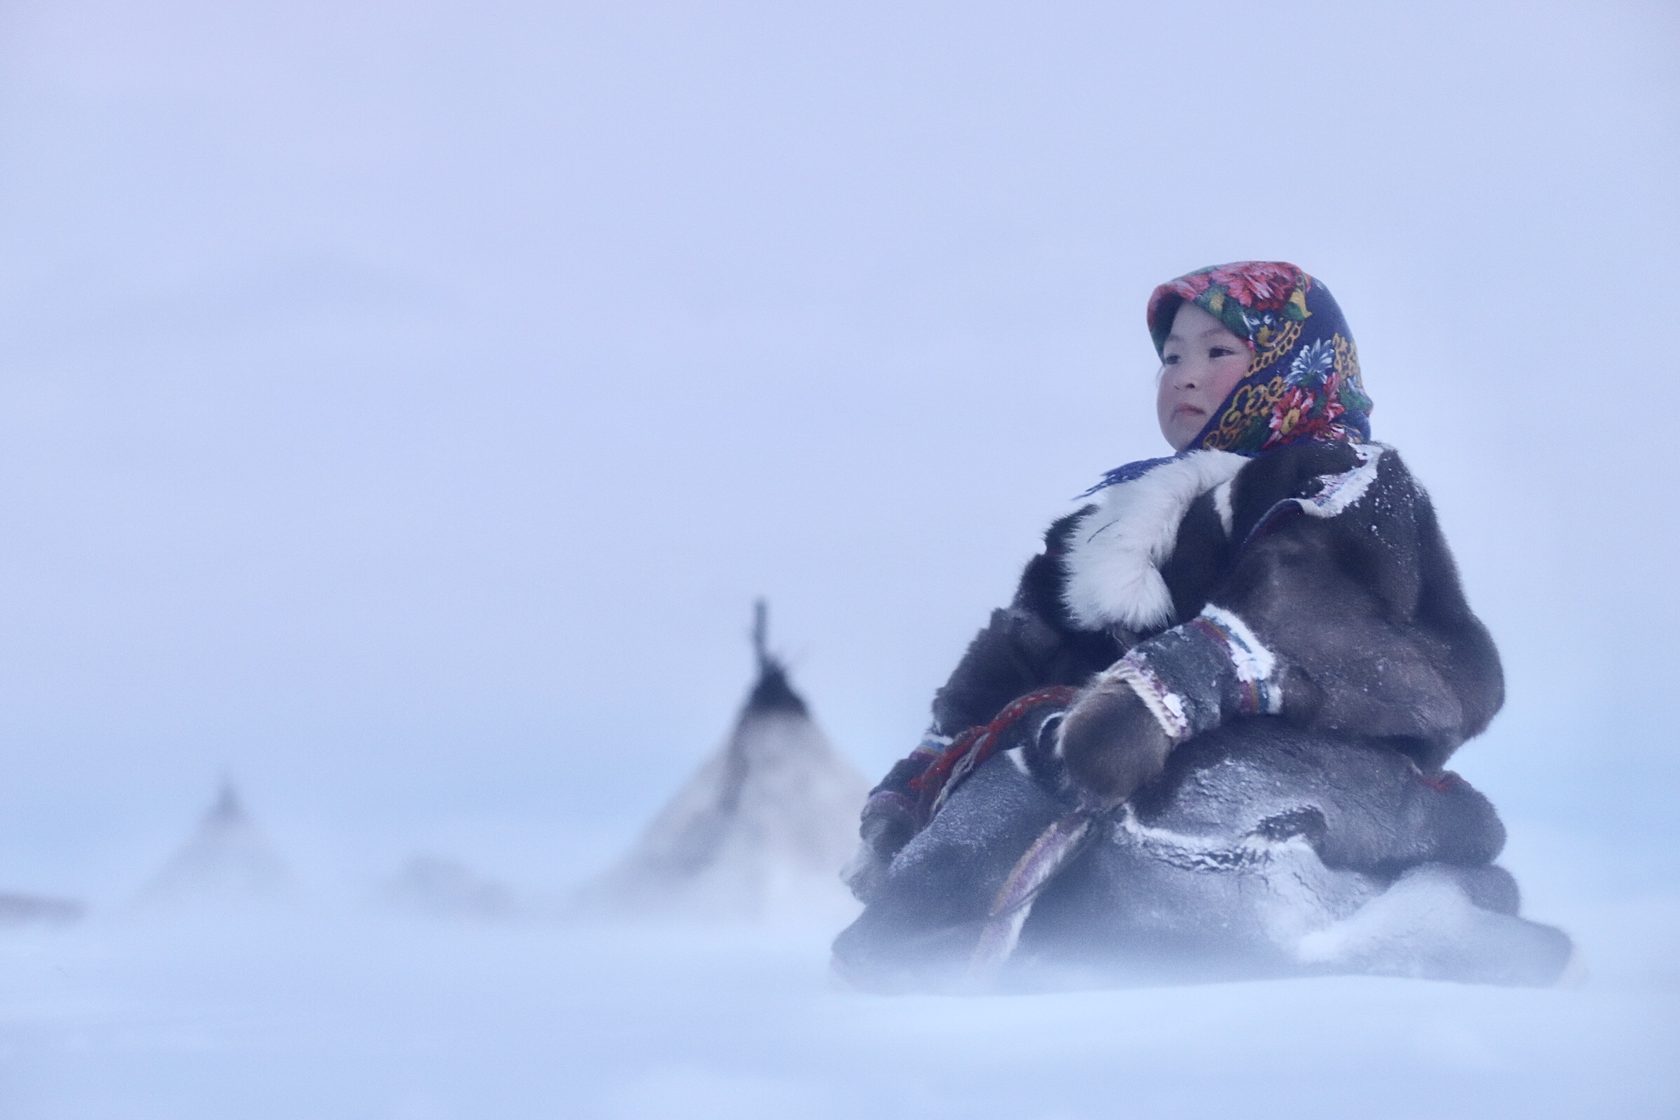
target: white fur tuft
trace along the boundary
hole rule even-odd
[[[1197,497],[1230,481],[1249,459],[1229,452],[1202,450],[1160,466],[1134,480],[1109,487],[1101,493],[1099,504],[1076,523],[1063,564],[1067,576],[1063,600],[1075,622],[1088,629],[1100,629],[1116,623],[1134,630],[1153,629],[1171,620],[1172,599],[1158,568],[1172,553],[1181,521]]]

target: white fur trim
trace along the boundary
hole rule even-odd
[[[1203,616],[1232,635],[1236,643],[1229,646],[1229,655],[1239,680],[1246,682],[1264,681],[1271,677],[1276,668],[1276,658],[1237,614],[1209,603],[1201,612]]]
[[[988,941],[981,944],[970,964],[970,978],[977,980],[985,979],[1013,955],[1017,947],[1025,922],[1030,915],[1034,900],[1030,899],[1009,914],[989,920],[988,927],[1002,923],[1001,929],[987,928]]]
[[[1213,492],[1213,499],[1216,511],[1227,538],[1231,535],[1234,517],[1232,502],[1233,481],[1228,480],[1215,488]]]
[[[1189,736],[1190,728],[1182,697],[1172,691],[1147,667],[1129,656],[1121,659],[1103,673],[1101,679],[1123,683],[1134,692],[1157,722],[1168,739],[1176,744]]]
[[[1102,491],[1097,507],[1081,517],[1073,528],[1069,549],[1062,562],[1067,577],[1062,597],[1074,621],[1085,629],[1100,629],[1117,623],[1133,630],[1152,629],[1170,621],[1172,600],[1159,568],[1172,554],[1181,521],[1197,497],[1231,480],[1250,459],[1230,452],[1204,449],[1160,466],[1132,481],[1111,486]]]
[[[1377,477],[1379,461],[1386,448],[1378,444],[1354,444],[1353,448],[1360,464],[1342,474],[1323,476],[1323,487],[1318,494],[1310,498],[1294,499],[1302,510],[1316,517],[1327,518],[1336,516],[1361,499]]]

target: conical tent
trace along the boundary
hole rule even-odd
[[[514,892],[503,884],[455,860],[433,855],[415,855],[381,888],[380,901],[387,907],[410,914],[435,918],[497,920],[516,916],[520,908]]]
[[[245,903],[281,899],[291,893],[291,879],[260,830],[253,824],[232,784],[224,781],[217,798],[196,829],[139,894],[137,903],[144,905]]]
[[[84,915],[84,906],[75,900],[12,892],[0,893],[0,927],[20,925],[64,925],[80,920]]]
[[[746,920],[831,916],[852,906],[837,874],[856,844],[857,817],[869,785],[861,775],[835,753],[779,661],[765,651],[762,605],[754,635],[759,674],[728,738],[654,818],[622,861],[579,895],[579,909],[627,914],[674,914]]]

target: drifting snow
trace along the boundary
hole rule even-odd
[[[1675,1116],[1680,1100],[1672,1059],[1680,1029],[1680,976],[1666,954],[1680,935],[1680,900],[1662,899],[1567,916],[1596,968],[1579,988],[1534,991],[1364,978],[1230,984],[1005,998],[873,997],[844,990],[826,974],[826,928],[767,934],[724,925],[598,928],[396,922],[328,914],[179,925],[93,923],[70,931],[1,937],[0,1112],[12,1120],[148,1119],[520,1118],[993,1117],[1026,1120],[1090,1116],[1490,1117]]]

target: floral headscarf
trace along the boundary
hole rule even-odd
[[[1247,342],[1252,355],[1247,373],[1186,450],[1207,448],[1252,454],[1304,439],[1350,441],[1369,439],[1371,400],[1363,389],[1355,344],[1341,311],[1326,287],[1292,263],[1248,261],[1203,268],[1157,287],[1148,301],[1147,323],[1159,354],[1180,305],[1188,299]]]

